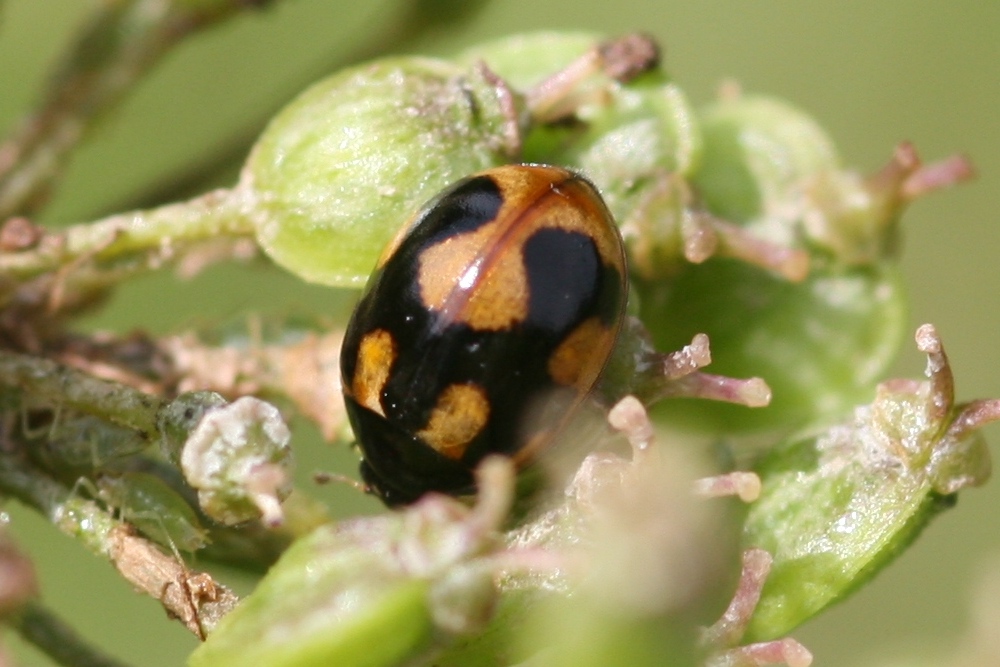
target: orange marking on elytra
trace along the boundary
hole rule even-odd
[[[469,443],[480,433],[488,421],[490,410],[489,401],[483,389],[472,383],[448,385],[440,395],[426,427],[415,434],[422,440],[441,454],[453,460],[461,459],[465,452]]]
[[[381,404],[381,394],[388,380],[392,365],[397,355],[395,342],[391,334],[383,329],[376,329],[365,335],[360,342],[355,373],[352,380],[351,389],[354,399],[362,406],[384,417],[385,414]]]

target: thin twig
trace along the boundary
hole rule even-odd
[[[174,45],[190,34],[217,23],[254,5],[264,5],[268,0],[204,0],[200,2],[165,0],[133,0],[126,2],[102,3],[88,25],[68,50],[39,107],[25,118],[9,139],[0,146],[0,218],[34,212],[44,204],[66,165],[65,155],[72,151],[98,119],[117,104],[144,74]]]
[[[198,637],[203,638],[239,600],[234,593],[207,574],[189,570],[183,562],[162,552],[154,543],[136,535],[132,525],[117,519],[94,502],[78,496],[19,457],[17,451],[23,444],[9,438],[0,444],[5,451],[0,457],[0,492],[18,499],[41,512],[62,531],[77,540],[91,552],[108,560],[133,587],[160,601],[170,616],[179,620]]]
[[[0,273],[12,280],[23,281],[44,273],[73,268],[75,264],[89,263],[96,268],[112,269],[126,263],[151,268],[159,268],[181,257],[181,251],[194,244],[211,241],[225,236],[236,237],[251,235],[253,226],[250,213],[253,205],[242,191],[216,190],[188,201],[142,211],[134,211],[111,216],[98,221],[71,226],[60,232],[44,234],[34,247],[15,252],[0,253]]]
[[[38,511],[50,519],[57,513],[58,509],[69,494],[68,489],[50,477],[19,460],[15,451],[19,445],[8,438],[0,440],[0,447],[4,450],[0,456],[0,492],[7,496],[15,498],[24,504]]]
[[[27,641],[35,646],[58,664],[68,667],[128,667],[127,663],[122,662],[103,653],[88,643],[50,610],[38,602],[29,602],[21,608],[19,612],[8,618],[7,622]]]
[[[290,99],[315,80],[347,66],[390,54],[411,53],[419,49],[429,36],[457,30],[489,4],[488,0],[403,0],[395,3],[390,11],[373,19],[377,24],[344,55],[343,44],[335,40],[330,42],[330,52],[321,55],[312,65],[287,74],[283,80],[273,83],[270,99],[281,101],[275,106],[265,104],[245,111],[240,126],[202,153],[197,159],[105,207],[106,212],[144,208],[191,197],[204,190],[207,183],[221,183],[220,176],[235,174],[267,122]]]
[[[133,429],[152,442],[158,431],[157,418],[159,411],[168,401],[124,385],[95,378],[85,373],[40,357],[0,351],[0,385],[20,393],[22,402],[27,406],[43,406],[53,408],[69,408],[100,417],[114,423]]]

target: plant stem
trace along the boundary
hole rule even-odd
[[[57,409],[68,408],[84,412],[135,430],[152,442],[158,432],[157,414],[167,401],[124,385],[95,378],[76,369],[39,357],[0,351],[0,386],[6,386],[20,394],[22,405],[40,405]]]
[[[253,230],[248,196],[243,191],[215,190],[191,200],[143,211],[135,211],[111,216],[95,222],[75,225],[60,232],[45,234],[34,247],[21,251],[0,254],[0,273],[23,282],[42,273],[71,268],[76,264],[93,263],[97,269],[112,269],[125,264],[156,268],[177,259],[184,248],[222,237],[237,237],[250,235]]]
[[[29,602],[7,621],[27,641],[34,645],[58,664],[68,667],[127,667],[127,664],[104,654],[81,638],[75,631],[39,602]]]
[[[63,532],[77,540],[91,552],[108,560],[134,588],[160,601],[170,616],[179,620],[200,639],[239,601],[229,589],[213,580],[210,575],[189,570],[183,562],[163,552],[150,541],[136,535],[133,527],[115,518],[95,503],[69,491],[63,486],[19,457],[16,450],[24,445],[16,440],[10,439],[3,443],[5,454],[0,456],[0,492],[17,498],[26,504],[40,511]],[[64,662],[70,666],[78,663]]]
[[[237,170],[263,128],[285,103],[318,79],[349,65],[371,60],[389,54],[403,54],[417,52],[427,38],[448,31],[458,30],[489,4],[489,0],[398,0],[378,18],[377,30],[362,37],[345,53],[341,53],[344,44],[337,43],[332,50],[335,56],[324,55],[310,66],[286,73],[281,81],[272,83],[271,100],[282,100],[275,106],[268,104],[244,111],[241,124],[215,143],[209,152],[175,171],[107,206],[106,210],[111,211],[145,208],[164,202],[188,198],[203,191],[206,182]]]
[[[27,116],[9,139],[0,146],[0,219],[13,215],[33,213],[44,204],[66,165],[65,156],[76,147],[95,121],[115,106],[141,77],[174,45],[192,33],[214,24],[254,5],[266,4],[265,0],[206,0],[181,2],[176,0],[131,0],[126,2],[102,3],[76,41],[65,53],[39,107]]]
[[[68,495],[68,490],[58,482],[18,459],[16,454],[5,452],[0,458],[0,490],[5,495],[15,498],[24,504],[37,510],[51,521]],[[16,447],[16,444],[0,440],[5,449]]]

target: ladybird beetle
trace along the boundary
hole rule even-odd
[[[623,320],[627,296],[624,249],[618,229],[596,188],[581,175],[555,166],[508,165],[481,172],[451,185],[428,203],[389,245],[383,253],[346,330],[341,355],[342,384],[349,419],[362,452],[361,475],[368,488],[390,506],[412,502],[429,490],[458,495],[474,492],[473,469],[489,453],[507,454],[520,469],[531,463],[573,415],[596,384],[614,346]]]

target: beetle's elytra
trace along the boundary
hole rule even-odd
[[[555,166],[512,165],[487,170],[453,184],[428,203],[385,250],[348,325],[340,358],[347,412],[363,455],[361,474],[369,488],[390,505],[412,502],[428,490],[458,495],[474,491],[473,469],[489,453],[509,455],[520,468],[528,465],[562,427],[595,386],[613,348],[623,319],[627,295],[624,249],[616,225],[595,187],[581,175]]]

